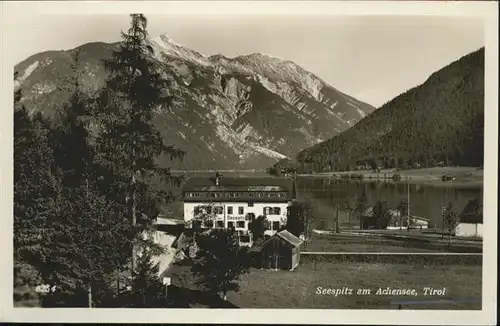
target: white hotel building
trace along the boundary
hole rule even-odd
[[[248,223],[259,216],[266,216],[269,225],[265,235],[272,235],[281,229],[286,223],[288,209],[295,197],[295,185],[294,180],[290,178],[264,177],[260,178],[248,177],[223,177],[216,173],[216,177],[194,178],[189,178],[183,188],[184,210],[184,220],[187,228],[192,227],[193,223],[198,223],[205,228],[233,228],[241,234],[248,234]],[[201,218],[205,222],[200,222]]]

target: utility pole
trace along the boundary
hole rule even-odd
[[[337,204],[336,207],[336,233],[339,233],[340,229],[339,231],[339,204]]]
[[[410,185],[408,181],[408,198],[407,202],[408,206],[407,208],[409,209],[407,209],[408,213],[407,226],[408,235],[410,231]]]
[[[442,237],[440,238],[444,239],[444,217],[446,209],[446,207],[442,205],[441,209],[442,225],[442,235],[441,233]]]
[[[88,291],[87,290],[88,296],[88,307],[91,308],[92,308],[93,305],[92,300],[92,289],[91,282],[89,282]],[[89,181],[88,176],[85,180],[86,188],[86,199],[88,202],[89,194]]]
[[[442,211],[441,215],[442,219],[442,239],[444,239],[444,217],[446,213],[447,203],[446,205],[447,199],[447,189],[445,186],[444,190],[445,192],[444,196],[445,194],[444,206],[442,203]]]

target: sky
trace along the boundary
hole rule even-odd
[[[378,107],[406,90],[424,82],[429,75],[466,54],[476,50],[485,44],[483,22],[476,18],[436,16],[337,16],[327,15],[309,16],[275,15],[271,16],[227,15],[154,15],[148,14],[148,30],[151,37],[166,34],[178,43],[197,51],[209,55],[220,53],[229,57],[257,52],[265,53],[287,60],[291,60],[312,72],[332,86],[358,99]],[[9,50],[18,63],[33,54],[48,50],[66,50],[92,41],[114,42],[120,39],[120,30],[127,30],[130,17],[123,15],[32,15],[17,17],[9,27],[16,31],[16,46]]]

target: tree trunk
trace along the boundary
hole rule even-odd
[[[118,294],[120,289],[120,278],[119,280],[120,274],[118,269],[116,269],[116,294]]]
[[[227,301],[227,294],[224,290],[223,295],[223,300],[226,301]]]
[[[350,231],[351,229],[351,214],[352,213],[348,212],[348,225]]]
[[[89,285],[88,289],[87,293],[88,291],[88,307],[91,308],[93,307],[92,300],[92,289],[90,285]]]
[[[91,308],[92,308],[92,290],[91,285],[89,285],[88,290],[88,307]],[[85,179],[86,187],[86,196],[88,202],[89,192],[89,182],[88,178]]]
[[[136,197],[135,184],[136,182],[135,171],[132,177],[132,222],[134,230],[134,236],[135,234],[135,229],[137,221],[136,216]],[[135,238],[134,238],[132,246],[132,255],[131,266],[132,278],[133,276],[135,271],[136,261],[136,252]]]
[[[336,210],[336,233],[339,233],[340,232],[339,227],[339,205],[337,205]]]

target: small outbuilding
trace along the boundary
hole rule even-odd
[[[429,220],[415,215],[411,214],[409,219],[407,214],[401,217],[399,210],[389,209],[388,213],[390,217],[390,220],[387,225],[384,229],[391,230],[404,229],[408,228],[408,220],[410,229],[427,229],[429,225]],[[373,208],[374,207],[370,206],[361,214],[360,219],[360,229],[377,229],[376,222],[374,218],[374,213]]]
[[[293,271],[298,265],[300,261],[300,245],[302,244],[302,240],[286,230],[278,232],[252,249],[258,253],[258,259],[260,268],[279,270],[277,269],[287,269]]]

